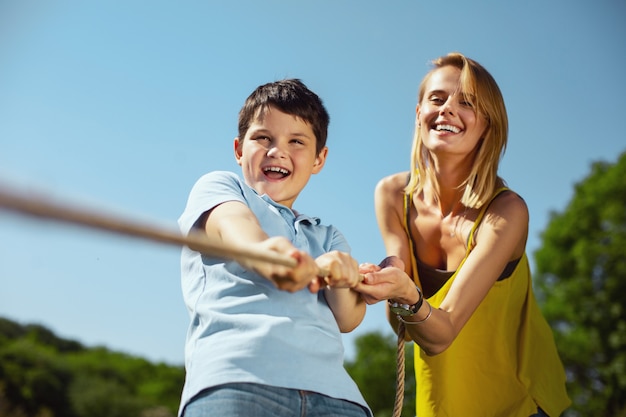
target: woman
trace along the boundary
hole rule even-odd
[[[523,199],[508,188],[498,174],[498,165],[507,143],[508,123],[503,97],[495,80],[480,64],[457,52],[435,59],[433,68],[420,84],[410,172],[401,172],[382,179],[376,187],[375,202],[376,215],[388,256],[379,265],[363,264],[364,282],[357,288],[369,304],[388,299],[388,319],[395,330],[399,320],[404,322],[407,337],[418,345],[415,356],[418,416],[457,417],[560,415],[570,402],[565,391],[565,376],[549,326],[542,316],[533,294],[530,271],[525,251],[529,220],[528,209]]]

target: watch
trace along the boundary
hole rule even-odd
[[[417,313],[422,305],[423,301],[423,296],[420,287],[416,286],[418,292],[419,298],[417,302],[413,305],[405,304],[398,303],[391,300],[388,300],[389,307],[391,312],[397,315],[402,317],[411,316]]]

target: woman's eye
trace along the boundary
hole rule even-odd
[[[444,102],[444,101],[441,97],[435,96],[431,96],[429,99],[429,101],[435,104],[440,104]]]
[[[460,101],[461,105],[472,108],[474,107],[475,100],[475,96],[473,94],[465,93],[467,94],[463,94],[460,98]]]

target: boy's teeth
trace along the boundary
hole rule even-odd
[[[270,167],[265,169],[265,170],[268,171],[278,172],[284,174],[288,174],[288,171],[285,169],[277,167]]]

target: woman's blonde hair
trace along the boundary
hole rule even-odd
[[[477,115],[481,115],[485,118],[487,125],[484,135],[479,142],[475,151],[473,167],[467,178],[460,184],[459,188],[465,188],[461,201],[466,207],[479,208],[491,197],[499,181],[498,174],[499,162],[506,148],[508,133],[508,119],[503,97],[497,83],[488,71],[477,62],[459,53],[455,52],[432,60],[433,69],[425,76],[420,85],[418,103],[424,98],[426,86],[430,78],[435,71],[446,66],[452,66],[461,70],[460,83],[461,92],[473,106]],[[411,169],[409,183],[405,189],[407,193],[420,193],[426,184],[430,185],[439,199],[439,188],[433,166],[433,157],[423,144],[419,128],[415,128],[411,156]]]

